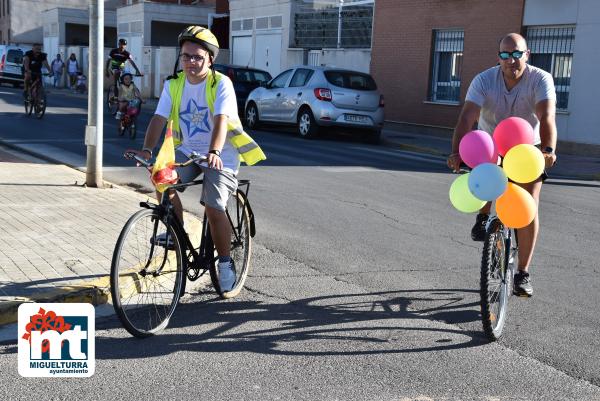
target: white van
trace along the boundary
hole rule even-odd
[[[24,54],[30,49],[30,46],[0,45],[0,83],[10,83],[15,87],[23,86],[23,77],[22,66]]]

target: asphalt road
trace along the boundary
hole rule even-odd
[[[252,179],[250,197],[257,220],[251,275],[247,282],[248,289],[234,300],[218,301],[210,290],[186,298],[167,330],[160,336],[142,341],[130,338],[113,317],[99,321],[96,344],[97,368],[93,378],[77,380],[36,380],[32,391],[32,381],[18,377],[15,346],[0,346],[0,394],[29,400],[31,394],[54,394],[58,400],[87,395],[90,399],[135,397],[140,398],[280,400],[600,400],[600,319],[596,310],[600,304],[599,183],[551,179],[543,188],[541,203],[541,232],[531,271],[535,293],[533,299],[512,299],[504,338],[491,345],[482,337],[478,301],[480,243],[471,242],[469,233],[474,217],[453,210],[446,195],[453,178],[440,158],[381,146],[366,145],[346,135],[334,134],[322,140],[302,141],[289,130],[276,128],[252,133],[269,158],[256,167],[243,167],[239,177]],[[36,152],[77,167],[85,166],[83,135],[87,103],[82,99],[50,94],[47,115],[41,120],[24,117],[17,91],[0,86],[0,141]],[[114,121],[105,116],[104,179],[149,191],[147,173],[120,158],[132,141],[117,137]],[[201,213],[198,190],[184,194],[186,209]],[[144,127],[150,115],[144,114],[139,125]],[[141,147],[141,137],[134,144]]]

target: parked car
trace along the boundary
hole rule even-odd
[[[249,96],[245,106],[245,115],[248,128],[256,128],[261,122],[296,124],[300,136],[304,138],[317,137],[320,127],[336,126],[360,129],[367,141],[375,143],[379,141],[384,120],[384,105],[383,96],[378,92],[376,83],[370,75],[365,73],[331,67],[297,66],[281,73],[263,87],[255,89]]]
[[[15,87],[23,86],[23,74],[22,67],[24,54],[29,48],[11,45],[0,45],[0,82],[10,83]]]
[[[239,115],[243,120],[246,101],[249,94],[256,88],[269,82],[272,78],[269,72],[262,70],[253,68],[234,65],[218,64],[214,64],[216,70],[228,76],[232,81],[236,95]]]

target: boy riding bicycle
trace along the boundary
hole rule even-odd
[[[115,95],[118,95],[118,86],[117,84],[124,69],[126,62],[130,62],[134,68],[137,75],[142,75],[137,66],[131,57],[130,53],[126,50],[127,40],[123,38],[118,41],[119,46],[111,50],[106,65],[106,76],[109,77],[111,73],[113,77],[113,84],[115,91]]]
[[[152,150],[157,144],[168,120],[173,121],[173,133],[176,149],[176,162],[185,161],[193,153],[206,154],[207,160],[204,164],[193,164],[177,170],[181,181],[188,182],[204,173],[202,195],[200,201],[205,207],[213,240],[219,257],[218,270],[221,289],[225,292],[232,290],[236,280],[234,263],[230,256],[231,236],[231,227],[225,212],[228,198],[238,187],[237,175],[241,158],[247,165],[252,165],[266,158],[259,146],[243,131],[238,118],[236,96],[230,79],[214,70],[213,63],[219,51],[219,45],[216,38],[209,30],[199,26],[188,26],[178,37],[180,52],[174,68],[174,74],[166,81],[155,113],[147,129],[143,150],[134,152],[147,160],[152,157]],[[179,221],[183,222],[183,208],[176,191],[170,190],[169,195]],[[166,245],[164,234],[156,238],[157,245]],[[178,71],[179,61],[184,69]]]

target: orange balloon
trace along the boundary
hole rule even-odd
[[[537,214],[537,206],[531,194],[521,187],[513,183],[508,183],[507,189],[496,201],[496,211],[498,216],[504,225],[511,228],[521,228],[525,227],[531,223]]]

